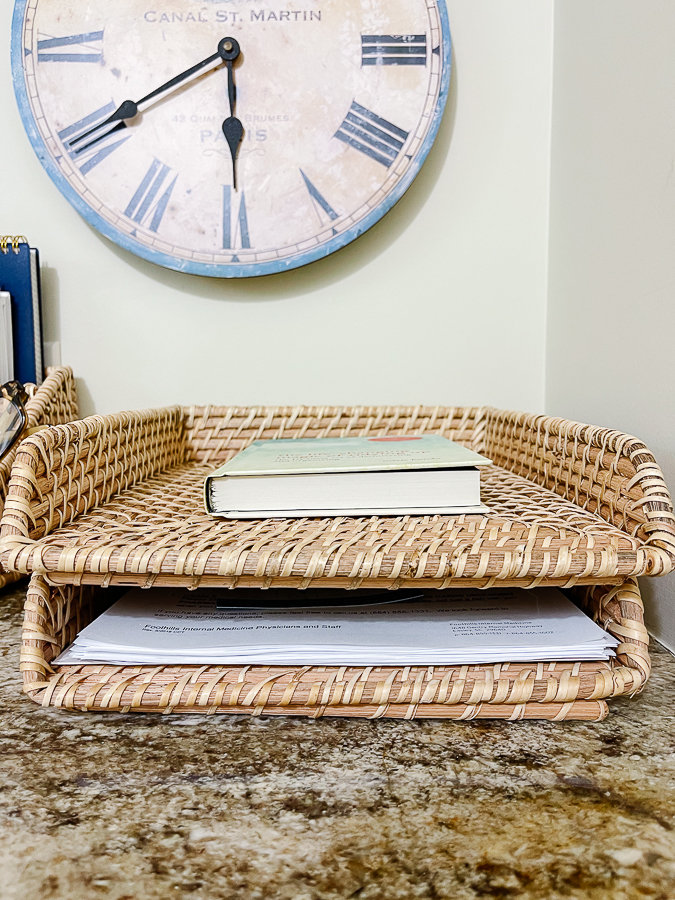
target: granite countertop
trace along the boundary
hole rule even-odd
[[[604,723],[388,721],[222,716],[86,714],[39,708],[22,695],[17,668],[23,588],[0,593],[2,790],[0,797],[0,897],[4,900],[107,898],[114,900],[178,897],[215,900],[342,900],[517,898],[617,900],[671,900],[675,892],[675,659],[659,646],[653,647],[654,674],[643,694],[634,700],[614,700]]]

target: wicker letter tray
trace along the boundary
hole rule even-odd
[[[48,368],[46,378],[26,405],[29,428],[48,424],[57,424],[69,422],[77,418],[78,408],[76,388],[72,370],[68,367]],[[18,448],[14,448],[0,463],[0,515],[3,509],[12,467]],[[0,569],[0,588],[16,580],[21,575]]]
[[[121,413],[53,427],[24,441],[17,455],[2,522],[0,562],[18,573],[34,573],[28,594],[22,656],[25,689],[37,702],[77,709],[265,713],[399,717],[604,718],[607,698],[640,690],[649,675],[648,641],[636,576],[667,574],[675,562],[675,527],[671,500],[656,462],[644,444],[631,436],[557,419],[484,408],[306,408],[242,409],[205,407]],[[612,662],[507,664],[455,667],[147,667],[73,666],[53,670],[50,663],[109,596],[101,589],[116,585],[210,587],[407,587],[445,590],[459,587],[555,585],[572,590],[587,612],[622,641]],[[203,512],[201,494],[203,476],[256,438],[412,434],[441,433],[491,457],[497,465],[483,475],[483,496],[491,512],[483,515],[233,521],[210,517]]]

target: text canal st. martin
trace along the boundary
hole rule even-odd
[[[288,10],[258,9],[251,9],[246,11],[226,10],[208,10],[202,9],[189,12],[170,12],[159,10],[149,10],[145,12],[143,17],[145,21],[151,24],[168,25],[177,25],[191,23],[221,23],[236,24],[266,22],[290,23],[297,22],[320,22],[322,18],[322,11],[313,9]]]

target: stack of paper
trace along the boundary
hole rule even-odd
[[[594,660],[611,658],[618,642],[585,615],[557,589],[546,588],[527,591],[521,589],[457,590],[411,602],[335,607],[259,609],[217,609],[217,597],[227,593],[230,603],[234,592],[200,591],[198,595],[182,589],[132,589],[80,633],[73,645],[58,657],[56,664],[106,663],[118,665],[149,664],[429,665],[474,664],[507,661]]]

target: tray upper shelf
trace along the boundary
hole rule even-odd
[[[22,444],[15,463],[0,534],[2,564],[16,571],[48,573],[51,582],[74,583],[210,586],[277,586],[394,587],[412,584],[428,587],[618,583],[633,575],[666,574],[675,562],[675,521],[670,497],[653,455],[635,437],[562,420],[482,408],[311,408],[243,409],[205,407],[157,410],[94,417],[40,432]],[[204,514],[202,504],[203,476],[256,438],[441,433],[491,457],[497,465],[482,474],[484,500],[491,509],[488,515],[303,519],[222,520]]]

